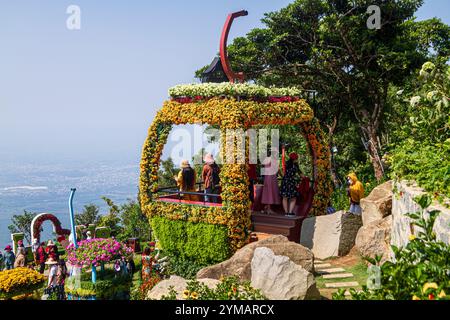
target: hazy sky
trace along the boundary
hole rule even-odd
[[[141,149],[148,128],[156,111],[167,97],[167,89],[175,84],[192,82],[194,71],[212,60],[218,50],[220,33],[227,13],[247,9],[251,15],[237,20],[231,32],[231,38],[243,35],[252,28],[261,26],[259,20],[265,12],[274,11],[289,4],[291,0],[230,0],[102,1],[70,0],[10,1],[0,0],[0,162],[11,160],[23,162],[41,161],[45,159],[100,160],[124,160],[139,161]],[[437,16],[450,24],[450,2],[446,0],[428,0],[417,16],[421,19]],[[73,3],[81,8],[81,30],[71,31],[66,28],[66,9]]]

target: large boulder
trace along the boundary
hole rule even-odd
[[[321,296],[317,289],[313,274],[309,272],[299,265],[293,262],[286,256],[275,255],[270,248],[260,247],[255,249],[251,265],[252,274],[251,279],[251,284],[253,288],[260,289],[262,294],[270,300],[293,300],[316,299]]]
[[[373,189],[369,196],[361,200],[362,216],[363,225],[365,226],[374,221],[382,219],[392,213],[392,199],[393,195],[392,188],[392,181],[390,181],[380,185]]]
[[[301,232],[300,244],[308,248],[313,252],[314,256],[320,259],[326,259],[332,257],[344,256],[348,254],[355,244],[355,239],[359,229],[362,225],[362,220],[361,216],[347,213],[343,210],[333,214],[308,218],[303,221]]]
[[[391,240],[392,220],[392,216],[388,216],[383,219],[371,222],[367,225],[363,226],[359,231],[356,238],[355,245],[357,249],[362,256],[367,257],[375,258],[375,256],[380,255],[382,256],[382,263],[390,259],[391,253],[390,244]]]
[[[276,235],[247,245],[239,250],[229,259],[221,263],[201,269],[197,274],[198,279],[206,278],[219,279],[223,276],[225,277],[232,276],[237,276],[244,281],[249,281],[251,278],[251,261],[252,261],[255,249],[262,247],[270,248],[275,254],[288,257],[292,262],[303,267],[307,271],[312,272],[314,267],[314,258],[313,254],[310,250],[299,244],[290,241],[285,237],[280,235]]]
[[[187,283],[188,281],[181,277],[177,276],[171,276],[170,278],[162,281],[157,284],[147,295],[147,299],[152,300],[160,300],[164,296],[168,296],[171,286],[177,293],[177,300],[184,300],[183,296],[183,292],[187,287]],[[209,288],[213,289],[221,282],[215,279],[202,279],[198,281],[201,282],[208,286]]]

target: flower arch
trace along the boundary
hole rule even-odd
[[[158,190],[158,172],[161,155],[173,125],[201,123],[220,126],[223,140],[227,129],[248,129],[255,125],[294,125],[299,127],[299,133],[303,134],[309,145],[314,167],[314,184],[315,194],[311,211],[315,215],[324,215],[332,189],[330,174],[330,153],[326,137],[307,102],[291,95],[280,95],[282,89],[277,89],[277,96],[265,95],[253,87],[251,93],[245,92],[244,85],[234,85],[226,84],[227,94],[219,94],[216,87],[213,94],[203,93],[196,88],[189,87],[189,91],[176,94],[177,90],[170,91],[173,98],[165,102],[162,108],[157,114],[150,128],[142,151],[140,183],[140,200],[143,211],[148,217],[161,216],[171,220],[180,220],[226,226],[232,252],[247,244],[251,226],[250,202],[248,198],[248,186],[247,165],[237,164],[224,164],[220,174],[221,178],[223,207],[196,206],[156,201],[154,196]],[[235,136],[233,142],[238,145],[243,143],[243,137]],[[226,143],[222,143],[222,153]],[[237,89],[241,90],[237,93],[232,91]]]
[[[61,223],[57,217],[52,214],[46,213],[42,213],[34,217],[31,224],[31,230],[32,238],[36,240],[37,238],[40,243],[40,232],[42,224],[46,221],[51,221],[53,225],[53,229],[56,234],[60,236],[69,236],[71,232],[70,230],[62,228]]]

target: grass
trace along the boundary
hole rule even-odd
[[[361,258],[356,265],[350,266],[342,267],[346,271],[341,273],[352,273],[354,276],[350,278],[322,279],[324,278],[316,274],[316,285],[318,289],[325,289],[325,283],[342,282],[351,282],[355,281],[359,283],[359,285],[356,289],[360,289],[362,285],[366,284],[368,276],[367,271],[367,266]],[[327,263],[332,263],[332,260],[326,260]],[[333,266],[334,268],[339,266]]]

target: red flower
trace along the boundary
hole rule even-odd
[[[428,298],[430,299],[428,300],[434,300],[435,298],[436,297],[432,294],[429,294]]]

